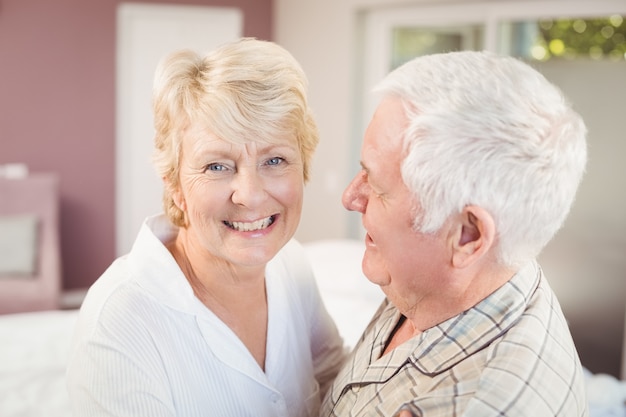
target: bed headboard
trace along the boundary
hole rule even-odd
[[[0,314],[54,309],[58,308],[61,283],[60,242],[59,235],[59,206],[58,179],[56,175],[48,174],[38,174],[20,178],[0,178],[0,252]]]

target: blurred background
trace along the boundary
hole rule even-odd
[[[127,252],[144,217],[160,211],[160,183],[151,165],[152,129],[150,94],[153,73],[159,59],[171,50],[186,47],[204,51],[243,35],[276,41],[292,52],[302,65],[310,80],[310,100],[320,128],[321,142],[314,159],[311,182],[307,185],[303,218],[296,237],[305,243],[323,239],[361,239],[360,218],[341,207],[341,193],[357,170],[362,135],[375,104],[369,94],[371,87],[392,69],[414,56],[441,51],[486,49],[521,57],[563,89],[589,127],[589,166],[568,223],[540,257],[548,278],[560,298],[584,365],[592,371],[624,376],[622,354],[626,297],[626,191],[626,128],[626,0],[573,1],[569,0],[486,1],[318,0],[209,0],[130,2],[114,0],[0,0],[0,177],[53,176],[57,181],[61,305],[69,308],[80,302],[80,296],[118,255]],[[0,194],[0,210],[8,196]]]

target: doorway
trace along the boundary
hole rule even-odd
[[[128,252],[145,217],[162,212],[162,186],[151,161],[153,145],[153,120],[151,110],[151,100],[152,82],[157,64],[165,55],[178,49],[191,49],[201,53],[207,52],[221,44],[242,37],[243,17],[241,10],[236,8],[196,6],[164,5],[121,3],[117,11],[116,126],[116,255],[120,256]]]

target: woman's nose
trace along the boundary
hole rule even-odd
[[[367,205],[367,195],[365,192],[366,185],[364,181],[364,172],[359,172],[352,180],[343,192],[342,199],[342,203],[347,210],[360,212],[363,213]]]
[[[251,169],[239,169],[233,182],[233,188],[232,199],[233,203],[249,207],[255,207],[265,200],[267,193],[262,179],[256,169],[250,168]]]

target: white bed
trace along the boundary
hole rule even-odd
[[[65,388],[64,375],[70,339],[77,316],[77,310],[65,310],[0,315],[0,417],[70,417],[68,398]],[[305,245],[312,262],[327,309],[334,318],[347,344],[354,345],[364,327],[382,299],[382,295],[378,288],[365,279],[360,271],[360,261],[364,246],[359,242],[348,240],[328,240],[309,243]],[[590,398],[591,417],[626,417],[626,384],[608,375],[593,375],[589,373],[587,378]]]
[[[70,337],[77,318],[77,310],[51,311],[0,315],[0,417],[70,417],[68,399],[64,383],[65,366],[68,354]]]

